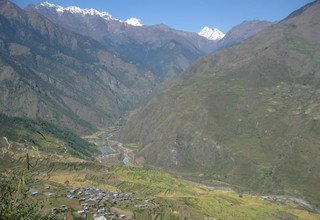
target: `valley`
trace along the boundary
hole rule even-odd
[[[304,6],[279,19],[261,20],[244,20],[240,18],[223,32],[213,25],[196,24],[205,13],[218,15],[220,10],[208,11],[209,5],[226,4],[215,1],[194,5],[203,9],[198,12],[188,4],[179,5],[174,1],[169,4],[178,6],[173,16],[163,12],[166,19],[182,22],[186,7],[193,10],[185,18],[190,26],[197,27],[200,32],[177,29],[163,23],[153,23],[149,20],[167,1],[155,2],[142,20],[122,6],[115,17],[105,10],[101,2],[75,2],[82,6],[71,6],[61,1],[62,6],[48,2],[0,0],[0,220],[180,220],[256,220],[320,220],[320,0],[306,2]],[[216,22],[231,22],[232,19],[220,14]],[[237,12],[253,6],[244,3],[237,5]],[[219,7],[225,13],[232,9],[228,7]],[[147,5],[136,13],[146,13]],[[241,16],[234,12],[231,17]],[[173,9],[166,6],[165,11]]]
[[[34,137],[34,141],[18,143],[23,139],[12,140],[13,136],[2,138],[0,142],[1,152],[1,178],[12,178],[17,179],[24,178],[26,192],[32,201],[41,204],[43,213],[48,213],[52,218],[61,219],[67,216],[67,219],[92,218],[101,215],[108,216],[107,219],[180,219],[184,218],[197,219],[232,219],[236,216],[240,219],[277,219],[286,217],[295,219],[318,219],[319,213],[305,202],[300,203],[287,197],[274,196],[264,196],[223,187],[223,183],[209,186],[184,180],[178,176],[182,174],[170,174],[159,169],[141,165],[137,146],[123,144],[113,140],[117,135],[118,126],[114,126],[84,137],[84,140],[94,143],[95,152],[92,157],[82,158],[70,155],[67,143],[60,153],[52,154],[52,149],[56,149],[61,143],[54,137],[49,138],[48,134],[41,130],[33,130],[36,138],[39,134],[39,140]],[[104,158],[100,150],[101,146],[109,146],[115,151],[117,156]],[[30,164],[30,171],[26,168],[25,164]],[[129,158],[130,164],[126,163],[125,157]],[[127,151],[133,154],[126,155]],[[14,185],[20,181],[16,181]]]
[[[99,133],[99,137],[107,136],[105,144],[109,146],[112,145],[117,149],[121,159],[123,158],[122,163],[126,166],[135,166],[135,158],[134,151],[128,147],[119,142],[109,140],[113,137],[113,133],[118,131],[120,128],[114,129],[116,128],[112,127],[113,131],[112,133]],[[315,213],[320,214],[320,209],[312,205],[308,202],[302,199],[293,196],[279,195],[260,195],[260,198],[267,201],[285,203],[288,201],[292,202],[301,207]],[[217,181],[216,185],[205,185],[198,182],[188,181],[189,180],[184,180],[196,186],[204,189],[213,190],[218,190],[227,192],[227,191],[240,194],[242,195],[241,189],[237,189],[238,192],[231,188],[227,186],[227,184],[222,182],[218,183]],[[176,172],[172,174],[183,177],[183,174]]]
[[[202,185],[191,183],[159,170],[140,166],[124,166],[121,159],[117,162],[113,161],[105,162],[93,161],[73,158],[67,155],[52,156],[43,152],[38,152],[32,149],[28,150],[32,167],[32,172],[28,172],[23,165],[26,161],[24,156],[25,152],[14,147],[5,153],[15,157],[12,158],[16,173],[24,174],[26,181],[27,193],[31,195],[31,193],[36,194],[30,198],[36,202],[41,202],[43,211],[58,219],[67,215],[67,219],[75,219],[102,216],[108,216],[107,219],[179,219],[183,218],[198,219],[233,219],[236,215],[238,219],[276,219],[280,218],[315,219],[319,217],[315,212],[300,204],[284,198],[276,198],[240,193],[222,188],[210,188]],[[11,175],[10,170],[2,170],[2,174]],[[15,142],[10,144],[14,146]]]
[[[134,153],[132,149],[123,146],[123,143],[117,141],[112,139],[114,135],[114,133],[118,132],[119,128],[119,127],[112,126],[112,127],[103,130],[88,136],[82,137],[90,143],[94,144],[101,153],[100,155],[97,155],[96,160],[98,160],[101,164],[102,162],[109,163],[113,160],[113,162],[122,163],[127,166],[130,166],[134,164]]]
[[[318,36],[320,35],[319,0],[298,10],[280,22],[260,32],[242,43],[207,56],[197,61],[180,77],[170,83],[144,106],[136,111],[131,113],[125,125],[121,130],[119,138],[124,144],[134,144],[141,147],[139,153],[145,160],[145,164],[179,174],[185,178],[208,185],[217,182],[222,182],[244,191],[256,192],[267,195],[288,195],[305,199],[318,207],[320,203],[319,185],[320,177],[319,163],[320,159],[319,120],[319,52],[320,44]]]
[[[107,154],[112,156],[106,156],[104,162],[106,164],[115,163],[129,167],[135,167],[137,166],[142,168],[141,163],[140,166],[136,164],[135,159],[134,150],[132,150],[132,146],[127,146],[117,141],[112,140],[113,134],[118,132],[120,128],[112,127],[103,131],[84,138],[95,143],[99,142],[98,148],[100,144],[101,145],[106,146],[111,146],[110,148],[114,151]],[[292,203],[298,206],[311,212],[316,213],[320,215],[320,209],[312,205],[308,202],[300,198],[288,195],[255,195],[263,201],[269,201],[273,203],[279,203],[283,204]],[[237,194],[242,197],[244,195],[250,195],[250,192],[246,192],[238,188],[233,189],[227,186],[228,184],[221,182],[217,182],[211,185],[206,185],[196,182],[180,179],[185,182],[200,188],[209,190],[210,191],[217,191],[228,192],[232,193]],[[179,178],[183,177],[183,173],[174,172],[173,175],[179,176]],[[113,159],[118,155],[118,160],[117,162]],[[98,156],[97,160],[102,163]],[[150,169],[156,169],[155,167]]]

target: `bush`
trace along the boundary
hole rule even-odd
[[[53,219],[57,218],[41,213],[41,208],[39,204],[34,202],[30,202],[24,184],[24,176],[18,177],[18,174],[10,177],[0,177],[0,220],[38,220]]]

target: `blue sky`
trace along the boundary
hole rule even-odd
[[[89,0],[48,0],[49,2],[63,6],[69,6],[73,5],[85,8],[94,8],[101,11],[107,11],[114,17],[123,20],[132,17],[136,17],[140,18],[143,24],[148,25],[164,23],[176,29],[197,32],[204,26],[216,27],[226,33],[231,28],[245,20],[251,20],[256,19],[273,21],[282,19],[295,10],[313,0]],[[29,4],[43,2],[40,0],[12,0],[22,8]]]

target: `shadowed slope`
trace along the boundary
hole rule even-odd
[[[24,116],[35,119],[45,119],[74,130],[79,133],[93,130],[97,127],[108,125],[121,116],[124,111],[130,109],[146,99],[151,94],[156,82],[151,73],[138,69],[135,65],[126,63],[115,55],[107,51],[102,45],[95,41],[64,29],[54,24],[42,16],[34,12],[26,12],[8,1],[0,1],[0,23],[1,27],[0,40],[0,91],[1,95],[0,102],[0,112],[16,116]]]

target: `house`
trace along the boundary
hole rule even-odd
[[[103,216],[97,216],[99,217],[94,217],[94,220],[108,220]]]
[[[148,208],[148,205],[146,204],[142,205],[135,205],[136,208],[143,209]]]
[[[39,193],[40,192],[34,191],[32,193],[31,191],[31,196],[37,196]]]
[[[76,198],[76,195],[74,194],[69,194],[68,193],[67,198],[71,199]]]
[[[86,211],[84,210],[79,210],[78,209],[77,214],[83,218],[86,218]]]
[[[97,210],[99,214],[100,213],[101,214],[105,213],[105,208],[102,208]]]
[[[70,194],[73,194],[79,190],[79,188],[76,188],[69,190]]]
[[[81,215],[85,213],[85,210],[78,210],[77,213]]]

